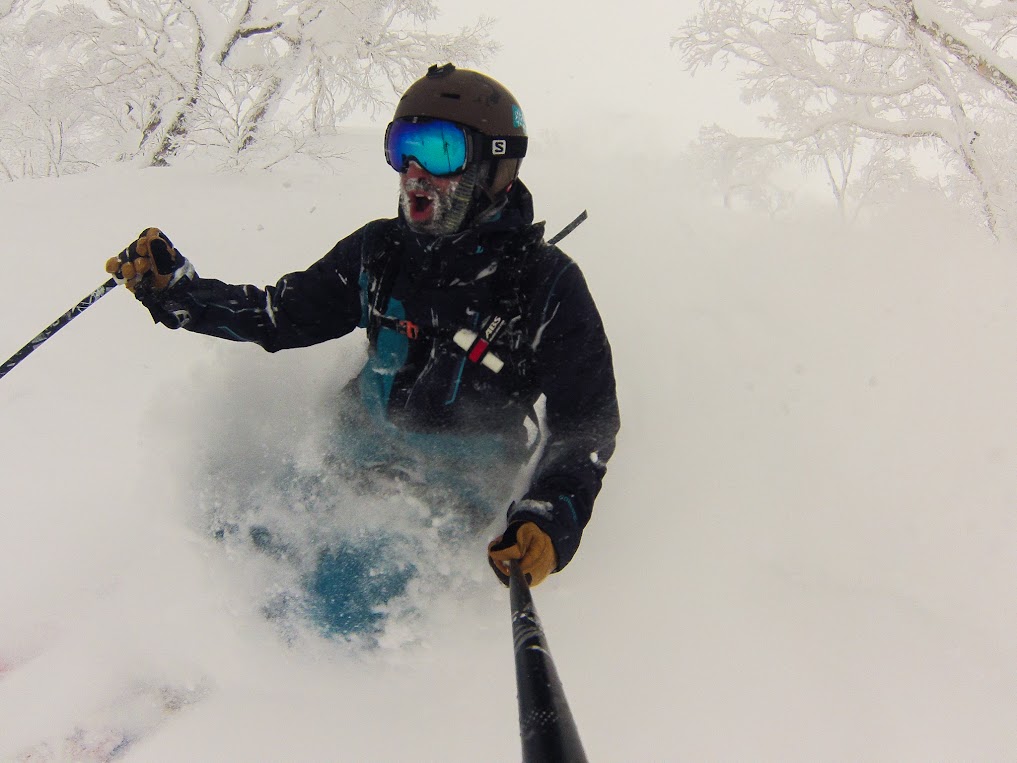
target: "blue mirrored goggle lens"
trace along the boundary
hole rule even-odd
[[[468,157],[468,142],[465,130],[454,123],[442,120],[432,120],[421,122],[397,121],[390,124],[386,142],[386,158],[389,164],[399,172],[405,172],[412,158],[427,172],[436,176],[445,176],[457,174],[465,169]]]

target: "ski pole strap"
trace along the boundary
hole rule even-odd
[[[63,327],[114,288],[117,284],[116,280],[112,278],[102,284],[73,307],[58,318],[0,366],[0,378],[2,378],[37,348]]]
[[[575,219],[547,242],[548,246],[553,246],[573,231],[588,218],[588,214],[587,210],[583,210]]]

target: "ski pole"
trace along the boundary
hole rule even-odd
[[[583,210],[577,217],[557,234],[547,241],[547,243],[550,247],[559,242],[568,235],[583,222],[588,218],[588,214],[587,210]]]
[[[550,761],[565,763],[586,763],[587,759],[539,620],[528,585],[515,560],[510,563],[510,597],[512,617],[520,731],[524,763],[546,763]]]
[[[84,298],[76,305],[58,318],[0,366],[0,378],[2,378],[37,348],[78,315],[84,311],[116,286],[116,281],[111,278]]]

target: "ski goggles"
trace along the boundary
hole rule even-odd
[[[387,163],[400,173],[405,172],[411,160],[416,161],[426,172],[437,177],[453,176],[463,172],[471,162],[491,158],[521,158],[526,154],[527,140],[526,136],[484,136],[458,124],[447,120],[414,117],[392,121],[388,126],[385,138],[385,154]]]

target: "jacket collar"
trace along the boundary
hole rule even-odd
[[[404,264],[412,274],[438,276],[457,271],[469,260],[482,268],[505,252],[524,247],[542,239],[544,224],[533,224],[533,205],[532,194],[517,178],[501,206],[492,207],[473,217],[470,225],[462,231],[442,236],[435,236],[413,232],[399,212],[398,223],[404,242]]]

